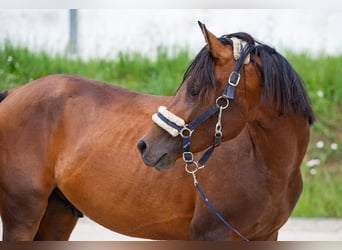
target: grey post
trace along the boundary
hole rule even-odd
[[[72,55],[76,55],[77,53],[77,25],[77,10],[75,9],[70,9],[69,14],[70,12],[70,18],[69,43],[69,53]]]

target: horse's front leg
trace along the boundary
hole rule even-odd
[[[217,219],[212,213],[205,208],[204,209],[202,208],[203,209],[198,209],[197,212],[193,218],[190,228],[191,228],[191,240],[215,241],[223,241],[228,240],[229,236],[229,230],[224,226],[222,222]]]
[[[34,240],[50,240],[48,241],[64,240],[62,241],[68,240],[77,222],[79,217],[82,217],[82,214],[77,210],[73,206],[56,188],[49,198],[48,205],[45,213],[42,219],[37,233],[34,238]]]
[[[3,241],[22,241],[33,240],[38,230],[42,218],[45,212],[47,206],[49,194],[52,192],[48,190],[44,184],[39,182],[35,179],[28,180],[27,178],[31,178],[33,176],[26,176],[19,180],[17,176],[14,179],[8,178],[5,182],[1,183],[2,187],[0,199],[1,209],[1,217],[3,225]],[[7,181],[11,179],[13,181]]]

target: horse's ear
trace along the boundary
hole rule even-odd
[[[216,59],[222,62],[226,62],[230,57],[230,54],[228,50],[224,46],[217,38],[217,37],[208,30],[207,29],[205,25],[199,21],[198,22],[198,23],[211,52],[212,56]]]

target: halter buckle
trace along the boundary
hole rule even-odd
[[[229,77],[228,81],[229,85],[234,86],[232,87],[236,87],[239,83],[240,79],[241,76],[239,72],[233,71],[232,71]]]
[[[192,152],[183,152],[183,158],[184,162],[188,164],[194,162],[194,157]]]

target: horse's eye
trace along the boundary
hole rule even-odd
[[[197,96],[199,93],[199,88],[197,84],[191,84],[188,89],[189,94],[192,96]]]

